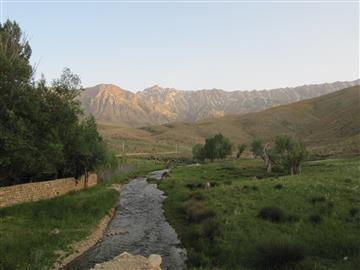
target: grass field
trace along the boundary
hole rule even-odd
[[[300,176],[282,176],[276,173],[269,176],[264,174],[261,162],[257,160],[228,161],[191,167],[176,167],[160,186],[167,194],[164,206],[169,221],[175,228],[188,252],[188,265],[190,269],[317,269],[321,270],[330,269],[360,269],[360,197],[359,158],[355,159],[313,161],[306,163]],[[212,187],[204,190],[205,182],[210,182]]]
[[[163,168],[163,163],[147,160],[132,159],[126,161],[121,164],[120,168],[108,176],[106,182],[98,184],[98,186],[77,192],[73,192],[56,198],[21,204],[5,208],[0,208],[0,270],[34,270],[49,269],[57,259],[56,251],[60,250],[71,253],[70,244],[83,239],[89,235],[95,228],[97,224],[116,203],[119,195],[115,190],[107,188],[114,183],[123,183],[136,176],[145,175],[149,172],[158,169]],[[54,230],[58,230],[58,233],[54,233]]]

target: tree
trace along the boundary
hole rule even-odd
[[[36,165],[32,158],[35,148],[31,133],[29,129],[32,122],[28,118],[33,118],[38,109],[38,105],[35,101],[35,93],[28,94],[33,71],[29,61],[31,54],[31,50],[28,43],[24,38],[18,23],[7,21],[2,25],[0,25],[0,122],[0,183],[19,172],[27,171],[30,165]]]
[[[301,165],[304,160],[308,157],[308,152],[306,149],[305,145],[302,140],[292,138],[286,135],[281,135],[276,137],[274,151],[277,157],[278,163],[282,166],[287,169],[288,173],[292,175],[301,173]]]
[[[211,162],[215,161],[213,160],[219,158],[224,158],[231,153],[232,146],[231,142],[220,133],[208,138],[207,138],[205,142],[204,149],[205,158],[209,158]]]
[[[259,157],[262,159],[263,159],[265,167],[267,172],[270,173],[272,172],[272,168],[275,161],[271,146],[268,144],[264,145],[262,141],[258,139],[256,139],[252,142],[251,146],[251,150],[253,153],[255,157]]]
[[[238,160],[242,154],[245,150],[247,146],[246,144],[242,144],[238,146],[238,151],[236,157]]]
[[[205,154],[204,145],[200,144],[195,144],[197,145],[194,145],[192,149],[193,159],[199,162],[200,162],[204,161],[206,157],[205,158]]]
[[[29,62],[31,54],[31,49],[24,37],[18,24],[14,22],[7,21],[4,25],[0,25],[0,150],[0,185],[7,185],[30,181],[60,177],[87,175],[89,171],[108,162],[115,163],[116,157],[109,152],[103,140],[97,130],[95,120],[91,117],[85,117],[77,98],[82,88],[79,76],[72,73],[70,69],[66,68],[59,79],[53,81],[49,88],[46,84],[45,78],[35,83],[33,77],[33,69]]]

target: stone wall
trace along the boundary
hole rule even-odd
[[[10,206],[15,204],[43,199],[56,197],[67,193],[71,191],[82,190],[85,186],[85,178],[86,177],[82,176],[79,181],[74,178],[65,178],[48,181],[38,182],[23,184],[0,188],[0,207]],[[87,187],[91,187],[97,185],[97,174],[90,174],[88,178]]]

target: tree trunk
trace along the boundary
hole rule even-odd
[[[86,168],[84,168],[84,188],[87,188],[88,186],[88,172]]]
[[[272,163],[270,159],[269,159],[266,170],[267,170],[267,173],[271,173],[272,171]]]

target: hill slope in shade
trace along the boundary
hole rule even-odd
[[[139,92],[135,93],[122,89],[114,85],[104,84],[85,89],[80,96],[80,100],[86,112],[95,116],[98,121],[103,123],[114,124],[126,127],[138,127],[150,125],[154,125],[180,121],[192,123],[204,119],[215,117],[221,117],[227,115],[240,114],[259,111],[279,105],[286,104],[327,94],[342,89],[359,84],[359,80],[350,82],[340,82],[312,85],[308,85],[291,88],[282,88],[270,90],[254,91],[237,91],[229,92],[217,89],[194,91],[185,91],[155,86],[151,87]]]
[[[288,134],[302,138],[311,150],[320,154],[351,154],[360,152],[360,86],[355,86],[319,97],[290,104],[272,108],[259,112],[233,116],[228,116],[200,121],[196,123],[176,123],[147,127],[139,129],[119,128],[114,127],[106,129],[102,128],[106,138],[128,139],[135,140],[139,139],[151,142],[159,142],[174,145],[192,146],[196,143],[202,143],[207,136],[220,132],[231,139],[235,144],[251,142],[255,138],[260,138],[264,140],[272,140],[277,134]]]

